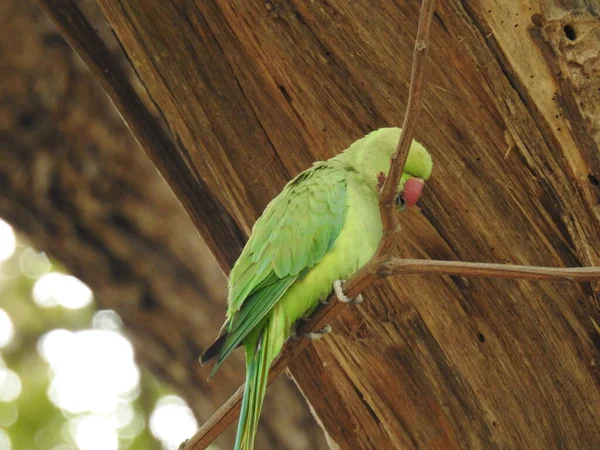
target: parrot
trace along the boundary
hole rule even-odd
[[[285,341],[294,333],[296,321],[308,316],[334,289],[340,301],[353,302],[341,292],[341,281],[350,277],[375,254],[383,233],[379,207],[378,193],[400,136],[401,128],[388,127],[375,130],[355,142],[343,152],[325,161],[317,162],[287,183],[279,195],[270,202],[254,225],[250,237],[229,274],[226,320],[217,337],[199,359],[203,365],[214,362],[211,378],[230,353],[240,346],[244,346],[246,357],[246,379],[234,450],[252,450],[266,389],[269,367],[282,349]],[[413,140],[401,175],[396,201],[399,208],[414,205],[420,196],[424,183],[431,175],[433,164],[430,154],[422,145]]]

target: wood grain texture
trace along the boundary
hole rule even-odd
[[[597,285],[406,276],[382,283],[366,292],[367,304],[347,311],[333,325],[337,333],[315,345],[289,368],[335,446],[342,448],[596,448],[600,445],[598,372],[600,316]],[[596,38],[598,9],[593,2],[484,0],[477,2],[450,0],[437,6],[424,106],[416,138],[433,152],[436,167],[421,203],[421,210],[404,216],[405,238],[398,242],[398,255],[556,266],[599,265],[600,259],[597,116],[593,75],[597,73],[600,44]],[[185,152],[193,170],[247,233],[264,206],[290,177],[316,160],[330,157],[373,128],[401,123],[406,97],[419,1],[296,2],[292,1],[243,2],[213,1],[98,0],[120,41]],[[161,170],[171,174],[175,168],[158,160]]]
[[[199,421],[206,420],[243,380],[243,355],[237,353],[223,370],[218,383],[209,383],[197,360],[200,349],[210,343],[225,311],[225,278],[182,206],[138,145],[96,81],[44,14],[29,0],[7,0],[0,3],[0,193],[0,215],[24,234],[37,249],[46,251],[92,288],[98,308],[115,310],[124,321],[126,332],[133,342],[138,360],[187,399]],[[275,388],[286,405],[280,405],[271,398],[269,403],[279,412],[263,422],[258,442],[262,447],[326,448],[326,444],[303,399],[291,381],[283,379]],[[224,449],[232,446],[236,430],[230,428],[218,442]],[[101,28],[103,15],[90,9],[94,25]]]
[[[92,52],[79,51],[80,55],[86,64],[90,67],[129,126],[135,137],[145,150],[151,159],[163,161],[174,169],[171,173],[163,173],[189,212],[192,220],[207,215],[213,216],[214,220],[210,222],[202,221],[197,222],[196,226],[205,237],[205,241],[214,248],[222,248],[218,253],[215,249],[214,255],[223,269],[229,267],[237,256],[237,248],[242,246],[243,240],[239,229],[232,219],[194,171],[189,170],[188,156],[185,150],[179,148],[178,139],[173,139],[165,132],[161,121],[157,119],[131,85],[123,69],[115,63],[106,45],[72,0],[39,0],[38,5],[47,12],[52,11],[52,17],[59,30],[69,37],[69,43],[74,49],[93,48]],[[230,247],[217,247],[217,241],[232,242]]]

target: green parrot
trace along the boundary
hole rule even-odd
[[[342,153],[326,161],[317,162],[289,182],[278,196],[271,201],[253,227],[251,235],[229,276],[228,312],[220,334],[200,358],[202,365],[216,360],[211,377],[230,353],[242,344],[246,352],[246,382],[235,446],[235,450],[252,450],[264,397],[270,365],[280,352],[285,341],[292,334],[296,321],[310,314],[331,291],[333,285],[340,301],[352,301],[341,293],[339,280],[347,279],[373,256],[383,235],[377,196],[383,174],[387,174],[400,134],[400,128],[381,128],[358,140]],[[424,182],[432,172],[432,158],[423,146],[413,140],[401,178],[397,200],[400,205],[412,206],[419,198]]]

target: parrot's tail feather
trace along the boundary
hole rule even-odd
[[[226,341],[228,334],[226,330],[223,330],[211,345],[204,351],[200,357],[200,364],[205,365],[213,361],[219,357],[222,348]]]
[[[270,365],[274,358],[272,349],[269,340],[269,326],[267,325],[258,336],[258,340],[250,340],[246,345],[246,353],[247,375],[243,401],[239,421],[236,440],[235,450],[253,450],[255,438],[267,384]]]

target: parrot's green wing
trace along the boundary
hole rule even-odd
[[[251,237],[231,272],[229,282],[228,317],[218,350],[218,361],[213,372],[218,366],[260,322],[298,277],[321,260],[332,246],[339,235],[345,220],[346,208],[346,184],[345,173],[334,165],[326,163],[318,163],[289,182],[280,194],[270,203],[254,226]]]

